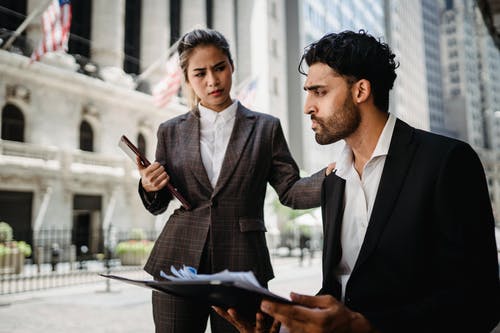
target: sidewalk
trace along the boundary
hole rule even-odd
[[[151,307],[151,290],[103,278],[103,282],[70,287],[58,288],[49,290],[0,296],[0,333],[42,333],[46,332],[55,333],[111,333],[115,332],[124,333],[143,333],[154,332]],[[290,290],[306,294],[314,294],[319,290],[321,283],[321,253],[317,253],[311,263],[306,259],[301,267],[298,257],[273,257],[273,265],[276,277],[269,284],[269,289],[279,295],[287,297]],[[133,278],[149,278],[145,273],[139,273]],[[500,333],[500,326],[491,333]],[[110,291],[106,290],[109,282]],[[206,333],[210,333],[209,326]]]
[[[64,332],[81,333],[105,333],[118,332],[123,333],[154,332],[151,308],[151,290],[103,278],[102,282],[79,286],[58,288],[50,290],[0,296],[0,333]],[[299,265],[298,257],[274,258],[273,263],[275,270],[276,278],[270,282],[269,287],[273,292],[285,296],[292,290],[299,292],[312,294],[319,290],[321,279],[321,256],[318,252],[311,264],[306,260],[303,266]],[[149,278],[144,272],[142,276],[135,276],[135,278]],[[110,291],[106,291],[109,280]]]

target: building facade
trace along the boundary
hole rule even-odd
[[[117,146],[122,133],[128,136],[150,159],[154,158],[157,128],[161,122],[188,111],[180,93],[166,108],[155,107],[151,94],[152,87],[165,75],[164,62],[174,50],[170,47],[184,33],[196,27],[210,27],[221,31],[227,38],[231,46],[236,67],[233,89],[235,94],[239,83],[250,77],[258,77],[259,83],[253,108],[286,119],[285,59],[284,28],[281,24],[284,17],[284,1],[181,0],[123,0],[101,1],[72,0],[73,16],[68,54],[59,52],[45,54],[40,62],[30,62],[29,55],[42,35],[39,16],[33,20],[8,50],[0,50],[0,100],[1,122],[0,159],[0,219],[13,226],[15,238],[37,246],[51,246],[40,239],[40,234],[49,229],[58,229],[66,245],[75,244],[79,255],[83,250],[90,254],[102,253],[108,244],[107,231],[125,231],[135,228],[158,232],[168,216],[180,203],[174,203],[165,214],[155,217],[145,210],[137,194],[139,175],[133,163]],[[0,7],[2,45],[23,20],[45,3],[37,0],[1,0]],[[288,132],[286,120],[283,129]]]

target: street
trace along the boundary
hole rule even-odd
[[[58,288],[50,290],[0,296],[0,333],[64,332],[81,333],[85,332],[102,333],[120,332],[121,333],[154,332],[150,303],[151,293],[149,289],[142,288],[115,281],[110,281],[109,290],[103,277],[103,282],[73,287]],[[269,289],[277,294],[287,297],[290,291],[313,294],[319,290],[321,279],[321,254],[316,252],[316,258],[310,263],[308,257],[300,267],[298,257],[274,258],[273,262],[276,278],[269,283]],[[147,275],[133,277],[147,279]],[[209,326],[206,332],[210,332]]]

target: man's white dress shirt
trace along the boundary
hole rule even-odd
[[[350,147],[346,144],[340,155],[336,165],[337,170],[336,174],[345,180],[344,205],[344,211],[341,229],[341,240],[342,256],[336,274],[338,280],[342,286],[342,301],[344,301],[346,286],[359,254],[366,232],[372,211],[375,199],[392,136],[396,120],[395,116],[390,114],[371,157],[364,166],[361,178],[354,167],[353,153]]]

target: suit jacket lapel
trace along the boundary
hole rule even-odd
[[[185,152],[186,165],[188,165],[192,173],[199,183],[212,191],[212,187],[201,158],[200,141],[200,131],[199,112],[196,108],[187,114],[185,121],[180,124],[179,137],[180,147],[186,147]]]
[[[367,230],[354,270],[364,262],[375,247],[386,224],[389,219],[399,195],[409,167],[411,163],[417,145],[412,141],[414,129],[397,118],[390,146],[386,159],[369,224]]]
[[[340,234],[344,207],[343,202],[345,186],[345,180],[333,174],[325,178],[322,187],[322,201],[321,205],[322,209],[323,229],[324,236],[323,253],[323,288],[322,293],[333,292],[335,296],[340,296],[340,290],[336,290],[333,281],[336,281],[335,272],[335,268],[340,260],[342,254]]]
[[[239,103],[236,113],[234,126],[231,135],[226,151],[219,176],[212,197],[214,196],[223,188],[234,171],[242,155],[243,150],[247,142],[249,137],[253,130],[256,118],[250,113],[251,112]]]

